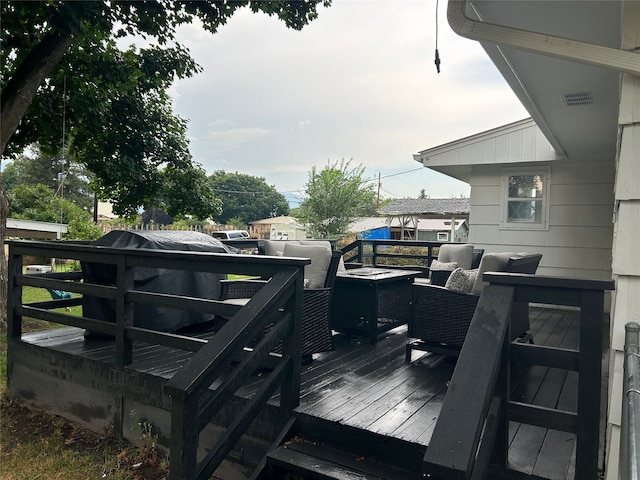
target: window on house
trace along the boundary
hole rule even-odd
[[[443,242],[449,241],[449,233],[447,232],[438,232],[437,235],[437,241],[445,241]]]
[[[541,168],[534,171],[526,170],[511,170],[503,172],[503,188],[504,194],[503,198],[501,227],[517,229],[548,229],[548,212],[549,168]]]

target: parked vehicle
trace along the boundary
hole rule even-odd
[[[250,238],[249,233],[245,230],[227,230],[225,231],[215,231],[210,234],[215,238],[222,239],[237,239]]]

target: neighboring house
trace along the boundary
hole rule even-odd
[[[97,219],[98,223],[107,222],[119,218],[118,216],[113,213],[112,204],[108,202],[98,202],[97,209]]]
[[[397,217],[393,218],[389,217],[365,217],[357,220],[351,224],[347,230],[351,233],[355,233],[360,239],[400,239],[402,232],[402,227],[400,221]],[[430,241],[451,242],[451,220],[435,219],[417,219],[417,240],[426,241]],[[462,219],[458,219],[454,221],[455,223],[455,233],[453,241],[464,242],[467,240],[469,230],[467,221]],[[407,232],[405,227],[405,239],[410,236],[412,240],[414,232]]]
[[[610,371],[607,414],[605,479],[618,479],[623,365],[624,323],[640,320],[640,257],[637,246],[640,235],[640,40],[640,1],[473,2],[473,6],[464,0],[449,0],[449,23],[458,34],[479,41],[533,118],[417,153],[414,158],[426,166],[471,184],[470,242],[491,251],[536,251],[544,254],[538,273],[600,279],[615,278],[616,290],[612,293]]]
[[[387,225],[397,225],[398,234],[391,237],[395,239],[407,239],[432,240],[430,235],[420,236],[419,221],[424,219],[439,220],[448,222],[449,239],[454,239],[446,241],[460,241],[466,237],[468,230],[463,232],[459,236],[456,230],[459,220],[465,220],[469,218],[470,206],[470,198],[433,199],[425,198],[423,199],[396,199],[379,209],[378,213],[387,218]],[[436,233],[439,229],[432,223],[431,227],[436,227]]]
[[[298,222],[296,218],[288,216],[279,216],[251,222],[249,224],[249,229],[252,237],[264,239],[287,240],[301,240],[307,238],[307,233],[303,225]]]

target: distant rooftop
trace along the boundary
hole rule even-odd
[[[454,198],[442,199],[420,198],[418,199],[396,199],[378,210],[378,213],[382,215],[469,215],[470,209],[470,198]]]

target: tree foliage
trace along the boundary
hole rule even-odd
[[[26,145],[35,141],[56,151],[52,127],[68,127],[69,140],[62,142],[62,154],[68,149],[95,175],[93,186],[102,200],[113,200],[115,214],[133,214],[140,205],[149,207],[176,197],[180,187],[170,181],[171,187],[162,186],[164,174],[187,169],[181,179],[194,179],[203,172],[192,164],[185,136],[186,122],[173,114],[166,90],[175,77],[183,78],[194,74],[198,69],[185,48],[175,44],[175,29],[180,25],[198,20],[205,29],[213,33],[239,9],[247,6],[253,11],[277,16],[289,27],[299,29],[317,17],[317,5],[322,0],[212,0],[177,2],[154,0],[135,2],[49,0],[33,2],[3,0],[0,4],[0,88],[0,160],[6,154],[16,154]],[[197,209],[196,215],[215,214],[220,205],[200,188],[207,182],[199,178],[196,192],[192,198],[203,202]],[[147,49],[119,51],[114,40],[129,35],[143,36],[152,44]],[[0,250],[0,324],[4,321],[7,277],[4,250]],[[4,242],[8,204],[0,170],[0,245]]]
[[[67,239],[80,240],[89,240],[98,238],[102,235],[102,231],[92,223],[91,214],[71,201],[58,196],[54,190],[43,184],[34,184],[32,185],[22,185],[8,192],[10,203],[10,215],[14,218],[68,224],[68,233],[63,236]]]
[[[2,173],[3,182],[8,192],[24,185],[43,184],[55,191],[56,195],[71,201],[78,206],[88,212],[92,210],[93,204],[93,194],[89,187],[89,174],[83,166],[63,157],[46,155],[41,152],[36,143],[24,153],[18,156],[11,162],[7,164]]]
[[[358,216],[366,216],[375,214],[375,193],[373,185],[364,181],[364,166],[350,167],[350,161],[343,160],[328,165],[319,172],[314,165],[309,173],[308,181],[305,187],[305,198],[300,205],[299,210],[300,219],[307,225],[313,237],[318,238],[336,238],[346,233],[348,225]]]
[[[287,199],[272,186],[267,184],[265,179],[261,177],[256,177],[236,172],[231,174],[221,170],[213,173],[209,178],[210,187],[216,196],[222,200],[222,213],[215,219],[222,223],[228,223],[232,218],[237,223],[246,224],[253,221],[283,215],[288,215],[289,207]]]

